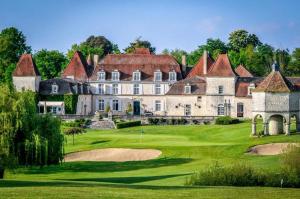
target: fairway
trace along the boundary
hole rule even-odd
[[[7,173],[5,180],[0,181],[0,198],[6,198],[13,197],[20,198],[36,196],[54,198],[68,198],[72,197],[87,198],[142,198],[190,198],[194,197],[211,198],[239,198],[243,193],[243,198],[270,198],[271,193],[273,198],[300,198],[300,189],[288,189],[261,187],[190,187],[184,186],[186,180],[191,174],[200,170],[217,161],[221,164],[230,164],[236,162],[244,162],[261,169],[279,171],[279,156],[260,156],[245,154],[249,147],[260,144],[276,142],[300,142],[300,134],[272,136],[257,138],[250,137],[250,123],[246,122],[240,124],[223,126],[219,125],[204,125],[198,126],[194,125],[182,126],[146,126],[129,128],[117,130],[90,130],[85,134],[75,136],[75,142],[73,146],[71,137],[67,137],[65,149],[66,153],[96,149],[111,148],[156,149],[163,152],[157,159],[143,161],[123,162],[67,162],[57,166],[22,168]]]

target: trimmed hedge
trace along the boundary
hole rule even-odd
[[[221,116],[217,118],[215,123],[218,124],[223,125],[236,124],[240,122],[239,119],[235,118],[231,118],[230,116]]]
[[[141,126],[141,121],[140,120],[138,121],[133,121],[125,122],[121,122],[116,124],[116,128],[119,129],[124,128],[137,126]]]

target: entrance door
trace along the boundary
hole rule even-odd
[[[140,102],[138,101],[134,101],[133,104],[133,114],[136,115],[140,115]]]

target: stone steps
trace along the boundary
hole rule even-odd
[[[109,120],[102,120],[98,121],[92,121],[91,125],[90,126],[91,129],[114,129],[115,127],[115,125],[113,121]]]

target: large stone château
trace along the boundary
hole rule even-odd
[[[109,105],[113,115],[125,115],[129,106],[133,108],[132,115],[143,115],[189,117],[206,117],[227,116],[245,118],[253,118],[253,134],[256,134],[256,119],[258,115],[262,117],[265,125],[265,134],[275,134],[283,132],[289,133],[290,117],[295,116],[297,120],[297,128],[299,128],[299,98],[300,78],[287,78],[280,73],[278,66],[274,66],[273,70],[267,78],[255,77],[241,65],[234,70],[226,53],[220,54],[215,61],[206,51],[193,68],[187,67],[183,57],[183,63],[178,63],[171,55],[159,55],[151,54],[147,48],[137,48],[135,52],[130,54],[109,54],[100,60],[96,54],[93,61],[89,55],[87,61],[80,52],[76,52],[60,78],[51,79],[42,81],[31,55],[26,54],[21,57],[13,74],[14,84],[17,90],[28,89],[37,92],[46,99],[39,102],[40,112],[51,112],[55,114],[66,114],[64,101],[47,100],[47,96],[66,95],[74,95],[78,96],[75,114],[80,115],[92,115],[98,112],[104,112]]]

